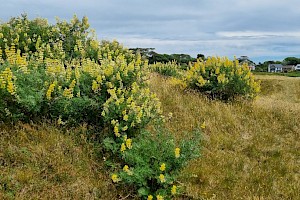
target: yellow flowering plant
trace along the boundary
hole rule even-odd
[[[189,87],[197,90],[213,99],[232,100],[237,97],[240,97],[248,99],[252,99],[257,95],[260,90],[260,82],[256,81],[255,80],[247,64],[240,64],[236,59],[232,61],[225,57],[209,57],[206,61],[198,60],[190,65],[185,75],[184,80]]]
[[[74,15],[70,23],[58,19],[55,25],[49,24],[47,20],[42,18],[37,18],[29,21],[27,14],[23,14],[20,16],[12,18],[7,22],[0,24],[0,31],[1,35],[0,40],[0,47],[4,49],[13,45],[23,53],[26,53],[30,56],[36,56],[43,60],[45,58],[57,58],[69,61],[73,59],[77,59],[90,58],[94,60],[98,60],[98,55],[99,47],[97,43],[96,37],[89,28],[88,18],[84,17],[80,21],[76,15]],[[6,59],[8,55],[4,55],[4,59]]]
[[[183,71],[180,67],[176,62],[177,61],[171,61],[173,62],[163,63],[159,62],[149,65],[149,68],[151,72],[156,72],[163,75],[167,76],[176,77],[182,77]]]
[[[32,120],[33,117],[39,119],[42,114],[44,118],[56,119],[60,118],[67,124],[73,125],[84,122],[101,127],[107,127],[118,136],[127,132],[132,132],[144,126],[159,115],[160,111],[158,99],[151,93],[144,81],[146,75],[147,62],[142,60],[140,56],[133,54],[116,41],[110,42],[106,41],[100,42],[89,36],[87,17],[80,21],[75,15],[70,23],[58,20],[55,25],[49,25],[47,21],[39,18],[32,20],[27,19],[25,14],[6,23],[1,24],[0,28],[3,32],[0,41],[0,49],[3,62],[0,72],[10,71],[8,76],[1,76],[3,92],[11,94],[10,101],[16,105],[6,106],[8,99],[2,99],[1,107],[16,111],[13,115],[22,120]],[[19,43],[14,43],[10,40],[13,36],[9,33],[17,28],[21,28],[19,32],[23,35],[19,40],[25,40],[30,43],[26,51]],[[118,126],[111,127],[110,122],[114,120],[119,120]],[[66,33],[70,35],[64,40],[58,37],[59,32],[63,38]],[[33,80],[37,82],[36,86]]]
[[[159,195],[165,199],[168,199],[173,196],[180,194],[180,188],[176,183],[179,172],[190,160],[199,156],[200,146],[199,147],[201,139],[199,131],[195,131],[187,135],[187,140],[182,141],[177,145],[175,144],[173,136],[159,127],[157,129],[158,134],[154,137],[148,132],[144,130],[132,140],[132,148],[130,149],[123,143],[123,147],[127,149],[123,151],[118,150],[119,143],[112,138],[104,140],[104,145],[107,151],[114,151],[114,155],[118,155],[114,162],[120,163],[120,167],[114,167],[114,173],[118,175],[122,181],[118,182],[118,185],[131,188],[137,191],[140,196],[146,199],[150,199]],[[124,141],[128,140],[127,136],[118,139]]]

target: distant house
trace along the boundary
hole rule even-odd
[[[252,71],[254,71],[256,66],[254,65],[248,65],[249,69]]]
[[[255,63],[248,58],[248,56],[240,56],[240,58],[238,58],[239,63],[242,64],[246,63],[248,66],[250,70],[255,70]]]
[[[295,67],[296,72],[297,71],[300,71],[300,64],[297,64]]]
[[[295,66],[294,65],[290,65],[274,64],[269,64],[268,67],[268,72],[287,72],[295,70]]]
[[[268,72],[282,72],[282,69],[283,65],[281,64],[269,64],[268,67]]]
[[[295,67],[294,65],[285,65],[282,67],[282,71],[285,72],[294,71]]]

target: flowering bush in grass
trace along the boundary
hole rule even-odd
[[[97,41],[88,29],[89,25],[85,16],[80,22],[75,16],[70,23],[58,21],[56,25],[50,25],[43,19],[28,20],[25,14],[22,17],[12,18],[9,22],[0,25],[0,122],[32,121],[39,122],[44,119],[61,125],[76,126],[82,123],[90,124],[103,135],[104,140],[96,140],[94,141],[103,144],[112,164],[112,170],[116,172],[111,177],[113,182],[127,185],[136,190],[143,197],[150,199],[154,197],[159,200],[177,194],[176,176],[181,168],[192,158],[197,156],[198,142],[183,142],[177,147],[169,134],[153,135],[142,130],[152,121],[162,122],[160,103],[155,94],[151,93],[146,82],[148,64],[138,55],[133,54],[117,42]]]
[[[217,98],[223,100],[235,99],[235,97],[254,98],[260,90],[260,82],[255,81],[254,77],[251,73],[250,70],[246,64],[240,65],[237,59],[232,61],[227,58],[214,57],[210,57],[205,61],[197,60],[197,62],[193,63],[187,71],[186,75],[185,80],[188,86],[194,89],[196,89],[208,95],[212,98]]]
[[[163,63],[158,62],[150,65],[149,64],[149,68],[152,72],[156,72],[166,76],[179,77],[181,77],[180,67],[174,60],[173,62]]]
[[[11,120],[11,119],[28,121],[42,118],[58,120],[63,123],[73,124],[85,122],[102,127],[106,126],[111,127],[111,121],[117,121],[112,130],[124,131],[143,127],[160,112],[158,99],[147,88],[144,80],[146,75],[147,62],[141,60],[140,55],[134,55],[116,41],[111,42],[105,41],[99,42],[92,36],[88,35],[92,32],[88,30],[89,25],[85,16],[80,22],[75,15],[70,23],[58,21],[56,25],[50,25],[43,19],[28,20],[26,14],[21,17],[13,18],[8,22],[0,25],[1,34],[0,41],[1,62],[0,69],[1,93],[3,97],[0,101],[1,113],[1,120]],[[27,39],[31,43],[26,43]]]
[[[57,22],[54,26],[48,23],[47,19],[41,18],[37,18],[30,21],[25,13],[19,17],[13,17],[6,23],[2,23],[0,26],[0,46],[3,50],[7,47],[15,46],[16,49],[19,49],[22,54],[26,53],[29,57],[33,56],[40,57],[57,58],[65,61],[69,61],[75,58],[86,58],[97,59],[99,46],[97,41],[95,39],[95,34],[89,28],[88,18],[84,17],[80,21],[75,14],[70,23],[61,20],[57,18]]]
[[[88,59],[80,60],[73,60],[72,63],[62,63],[60,60],[47,58],[40,63],[34,60],[26,59],[26,65],[21,66],[14,62],[10,63],[7,59],[0,67],[1,93],[5,98],[0,99],[0,104],[4,109],[6,113],[11,113],[13,117],[25,121],[37,119],[41,117],[52,119],[60,119],[65,122],[74,123],[87,122],[96,125],[102,125],[106,122],[110,124],[112,120],[117,120],[121,126],[128,126],[128,131],[132,127],[142,127],[145,125],[160,112],[158,99],[149,90],[146,86],[143,80],[143,69],[145,65],[140,59],[140,57],[135,57],[129,64],[122,54],[117,57],[109,59],[102,60],[101,65]],[[2,115],[5,119],[8,120],[9,116]],[[17,57],[17,53],[11,57]]]
[[[160,199],[168,199],[180,193],[179,188],[184,189],[175,181],[180,171],[190,160],[198,157],[200,148],[199,146],[200,138],[199,130],[188,134],[188,140],[183,141],[177,145],[175,144],[174,139],[167,131],[160,131],[157,135],[153,136],[148,131],[144,131],[136,137],[132,139],[126,136],[119,138],[120,142],[116,141],[111,138],[104,139],[104,145],[107,150],[113,152],[113,155],[118,155],[117,159],[123,159],[118,165],[114,166],[114,171],[111,175],[112,181],[119,184],[119,185],[128,186],[138,191],[138,194],[144,199]]]

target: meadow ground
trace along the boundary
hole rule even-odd
[[[180,180],[181,184],[186,186],[185,199],[299,199],[300,193],[300,78],[259,75],[255,76],[262,81],[262,91],[259,97],[253,103],[240,101],[233,103],[226,103],[218,101],[211,101],[193,91],[185,91],[174,85],[169,79],[153,73],[150,80],[151,91],[156,92],[162,103],[164,114],[169,117],[166,121],[167,128],[179,139],[183,137],[183,132],[198,128],[205,122],[206,126],[203,130],[202,155],[198,160],[193,161],[183,170]],[[0,125],[0,199],[116,199],[119,192],[110,181],[104,169],[101,155],[98,147],[87,141],[88,128],[83,126],[75,130],[69,131],[59,130],[46,124],[36,125],[21,124],[11,128],[6,125]]]
[[[161,100],[165,114],[172,112],[173,116],[167,123],[168,127],[179,139],[183,130],[191,130],[200,126],[205,121],[206,127],[203,131],[203,142],[202,157],[198,160],[192,162],[182,173],[182,183],[187,186],[187,197],[197,199],[300,199],[300,79],[274,76],[257,76],[262,82],[262,92],[258,99],[252,103],[243,102],[229,103],[208,100],[204,97],[193,92],[183,91],[171,85],[169,80],[155,74],[151,81],[153,89]]]

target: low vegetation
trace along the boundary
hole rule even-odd
[[[171,61],[173,62],[163,63],[159,62],[149,65],[149,68],[151,72],[156,72],[165,76],[175,77],[180,78],[183,76],[184,72],[181,68],[180,65],[177,64],[176,61]]]
[[[276,76],[280,76],[295,77],[300,77],[300,71],[292,71],[290,72],[281,73],[277,73],[261,72],[254,72],[254,74],[259,75],[267,75],[272,76],[272,75]]]

